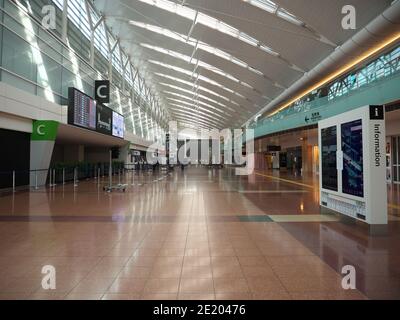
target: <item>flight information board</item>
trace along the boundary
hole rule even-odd
[[[124,138],[124,117],[120,114],[114,111],[108,107],[98,103],[93,98],[74,88],[69,88],[68,122],[69,124],[92,130],[104,134],[120,138]]]
[[[92,130],[96,130],[96,113],[97,105],[96,101],[91,98],[87,95],[74,88],[69,88],[69,99],[68,120],[69,124],[78,126]]]

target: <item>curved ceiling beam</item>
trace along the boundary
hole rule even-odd
[[[153,60],[148,60],[149,63],[157,65],[186,75],[197,80],[195,82],[202,81],[215,86],[229,93],[237,96],[251,103],[253,103],[251,100],[237,92],[222,85],[216,81],[210,79],[206,77],[201,75],[176,66],[157,61]],[[207,89],[208,90],[207,92],[214,95],[219,97],[236,105],[238,106],[240,105],[236,102],[224,96],[217,94],[214,92]]]
[[[180,120],[178,122],[178,127],[180,127],[184,129],[192,129],[197,131],[205,129],[205,130],[209,130],[213,128],[210,126],[201,125],[197,123],[192,122],[189,120],[186,121]]]
[[[226,114],[224,115],[210,111],[209,109],[205,109],[204,107],[198,105],[202,103],[201,102],[192,100],[191,102],[183,101],[183,100],[171,97],[167,97],[166,99],[175,103],[180,103],[178,104],[186,105],[191,107],[196,108],[211,115],[212,116],[220,118],[224,120],[225,120],[229,117]],[[232,118],[232,115],[229,115],[230,118]]]
[[[282,93],[269,103],[254,116],[242,125],[245,126],[257,117],[262,116],[270,116],[288,107],[296,101],[304,97],[311,92],[327,84],[353,69],[361,63],[366,61],[388,47],[400,41],[399,22],[400,24],[400,1],[394,1],[392,5],[351,38],[333,52],[308,73],[298,80],[287,90]]]
[[[218,121],[222,121],[224,124],[227,120],[227,118],[217,114],[218,115],[209,112],[208,110],[201,107],[193,103],[191,103],[177,99],[171,98],[167,98],[168,102],[168,103],[181,105],[182,107],[186,107],[185,110],[191,111],[195,110],[195,112],[197,112],[201,115],[208,116],[206,117],[218,118]]]
[[[195,96],[196,94],[197,93],[191,90],[189,90],[173,85],[172,85],[168,83],[160,82],[159,85],[182,92],[189,94],[193,94]],[[237,112],[237,110],[229,108],[230,107],[225,107],[225,109],[227,109],[232,112]]]
[[[149,44],[144,43],[140,43],[140,46],[160,53],[168,55],[172,57],[186,62],[195,66],[195,70],[200,67],[219,75],[228,79],[256,93],[261,96],[263,95],[260,90],[255,88],[249,84],[240,80],[234,76],[216,67],[206,63],[202,61],[180,53],[178,52],[167,49]]]
[[[194,38],[172,31],[169,29],[156,26],[145,23],[139,21],[129,20],[129,24],[133,26],[141,28],[175,40],[184,43],[193,47],[194,49],[192,56],[193,56],[197,50],[201,50],[216,56],[230,62],[247,70],[267,80],[274,86],[281,89],[285,89],[288,88],[266,75],[261,71],[256,68],[252,67],[247,63],[224,51],[211,45]]]
[[[283,58],[281,54],[277,52],[267,45],[249,35],[226,23],[206,14],[168,0],[137,0],[139,1],[177,15],[190,20],[193,22],[193,26],[200,24],[234,38],[256,48],[258,48],[264,52],[280,60],[286,64],[292,69],[304,74],[306,71],[284,58]]]
[[[220,125],[225,126],[226,122],[215,118],[206,114],[204,114],[197,110],[194,110],[191,108],[186,107],[179,104],[174,104],[176,103],[169,102],[169,109],[176,112],[186,114],[191,116],[195,116],[200,119],[207,121],[214,124],[215,125]]]
[[[327,44],[335,49],[338,45],[331,41],[327,38],[316,31],[310,26],[308,25],[293,14],[281,7],[280,7],[271,0],[241,0],[247,3],[264,11],[275,16],[288,22],[307,31],[314,39],[322,43]]]
[[[185,115],[201,119],[201,120],[208,121],[208,122],[213,124],[214,125],[220,125],[225,126],[226,122],[216,119],[208,115],[204,115],[199,112],[198,114],[197,111],[190,108],[183,106],[179,104],[172,103],[168,103],[170,111],[174,113],[178,113],[185,114]]]
[[[187,81],[180,78],[174,77],[163,73],[157,72],[156,71],[155,75],[163,78],[171,80],[175,82],[186,84],[188,86],[189,86],[197,92],[198,91],[202,91],[210,94],[214,96],[230,103],[231,103],[236,106],[241,106],[237,102],[233,101],[226,97],[215,92],[211,90],[201,86],[194,82]]]
[[[191,104],[196,105],[201,105],[208,108],[207,110],[211,109],[217,111],[215,112],[214,112],[210,110],[210,113],[214,114],[217,116],[221,116],[221,114],[223,114],[225,119],[227,117],[231,118],[234,116],[231,114],[225,113],[225,112],[217,108],[212,107],[208,104],[198,100],[197,97],[191,98],[177,94],[173,92],[167,91],[163,91],[164,95],[165,94],[170,96],[165,99],[173,99],[177,101],[182,101],[183,104],[183,100],[178,100],[181,99],[190,100]],[[215,113],[218,112],[220,113]]]
[[[160,82],[159,84],[163,86],[169,87],[169,88],[189,94],[189,95],[193,95],[193,100],[203,99],[204,100],[208,102],[208,103],[204,103],[203,101],[203,105],[215,110],[221,111],[221,108],[228,110],[232,112],[236,112],[236,110],[229,107],[223,104],[209,98],[201,94],[198,94],[197,91],[189,90],[169,84],[170,83]],[[209,104],[207,104],[209,103],[211,103],[219,107],[217,107],[213,106]]]
[[[187,121],[189,120],[193,122],[194,123],[199,123],[203,125],[208,126],[212,128],[224,128],[225,126],[213,123],[206,120],[203,120],[190,115],[174,112],[172,109],[171,112],[176,119],[178,120],[182,120]]]
[[[197,100],[194,99],[199,97],[191,97],[187,96],[171,91],[164,90],[163,92],[165,95],[169,95],[177,98],[184,99],[188,100],[192,102],[194,101],[195,102],[201,103],[201,101]],[[219,112],[220,112],[226,116],[233,117],[231,118],[235,117],[235,119],[240,118],[246,118],[246,116],[241,116],[237,114],[237,112],[236,111],[234,116],[231,114],[224,111],[220,109],[214,109]]]

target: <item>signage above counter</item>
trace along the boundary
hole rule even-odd
[[[68,124],[105,134],[124,139],[124,116],[105,106],[79,90],[75,88],[69,88],[68,120]]]

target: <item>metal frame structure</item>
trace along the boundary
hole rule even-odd
[[[288,116],[298,113],[307,112],[311,109],[312,102],[318,99],[325,98],[329,102],[342,97],[373,83],[383,78],[392,76],[400,72],[400,48],[399,46],[382,55],[364,67],[338,79],[332,83],[317,90],[303,98],[297,101],[287,108],[269,117],[255,121],[249,126],[254,129],[259,123],[264,124],[283,119]]]
[[[114,102],[110,107],[124,114],[126,129],[147,140],[161,140],[163,134],[167,127],[167,122],[171,117],[167,109],[162,106],[160,101],[146,84],[138,69],[120,45],[118,38],[114,37],[106,24],[104,16],[99,13],[89,0],[58,0],[42,1],[44,6],[48,2],[54,3],[57,9],[57,15],[58,21],[56,30],[45,30],[40,23],[40,13],[33,10],[29,1],[17,1],[16,3],[5,0],[12,4],[29,20],[35,31],[33,36],[41,43],[46,41],[41,36],[42,32],[47,33],[46,38],[50,36],[53,42],[59,42],[61,49],[59,55],[65,55],[62,59],[75,60],[75,70],[71,70],[74,74],[79,73],[86,69],[88,74],[78,75],[85,79],[91,78],[95,79],[104,78],[109,79],[112,84],[112,93]],[[72,46],[70,39],[76,37],[84,37],[89,47],[89,53],[81,52]],[[97,67],[107,61],[108,65],[106,72]],[[142,122],[147,122],[147,118],[152,120],[144,132]],[[62,102],[67,98],[58,92],[53,93],[60,98]],[[46,55],[39,46],[40,54]],[[3,14],[7,14],[2,7]],[[76,28],[80,34],[76,35]],[[39,82],[34,84],[40,86]],[[16,22],[21,24],[21,20]]]

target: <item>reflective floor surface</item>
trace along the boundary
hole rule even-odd
[[[52,188],[0,195],[0,299],[400,299],[400,191],[396,186],[389,189],[389,207],[390,219],[388,236],[372,236],[360,225],[345,223],[336,215],[320,214],[317,178],[258,171],[250,177],[237,177],[232,169],[214,170],[193,167],[183,171],[177,169],[171,173],[127,174],[121,181],[127,184],[127,192],[106,193],[102,188],[106,181],[80,181],[78,187],[69,184]],[[342,266],[353,265],[356,271],[356,290],[343,290],[342,285]],[[56,290],[42,289],[42,268],[47,265],[54,266],[56,271]]]

